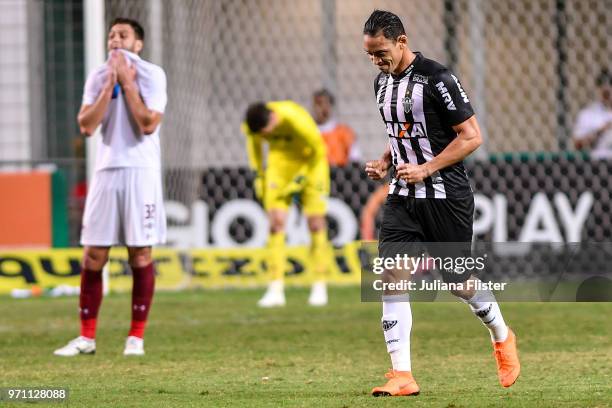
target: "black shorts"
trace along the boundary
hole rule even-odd
[[[414,198],[395,195],[389,195],[384,206],[382,223],[379,233],[379,257],[394,257],[399,254],[408,254],[412,256],[418,256],[424,251],[435,257],[466,257],[471,256],[471,246],[473,233],[474,199],[471,195],[465,198],[457,199]],[[448,282],[460,282],[469,279],[470,273],[455,274],[450,271],[441,270],[444,280]]]

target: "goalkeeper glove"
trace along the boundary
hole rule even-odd
[[[290,197],[294,198],[301,193],[304,188],[306,184],[306,177],[301,174],[295,177],[282,191],[282,195],[285,197]]]

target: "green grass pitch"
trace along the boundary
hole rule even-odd
[[[103,302],[99,323],[96,355],[61,358],[52,355],[52,351],[77,335],[77,298],[13,300],[7,297],[0,297],[0,387],[16,386],[25,387],[55,386],[70,388],[68,403],[52,406],[95,407],[357,407],[607,407],[612,405],[612,303],[510,303],[501,305],[506,320],[517,332],[523,374],[509,390],[499,386],[487,331],[462,303],[414,303],[412,341],[413,372],[422,390],[418,397],[374,398],[369,395],[370,389],[384,381],[383,375],[390,366],[380,327],[380,304],[360,302],[359,288],[331,288],[329,306],[317,309],[306,306],[307,289],[291,289],[287,291],[288,305],[285,309],[262,310],[254,306],[262,291],[247,290],[158,293],[152,310],[145,344],[147,356],[126,358],[121,355],[129,323],[129,294],[107,296]]]

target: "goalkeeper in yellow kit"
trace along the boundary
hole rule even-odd
[[[267,260],[268,270],[272,279],[265,294],[257,304],[262,307],[285,306],[284,286],[283,281],[286,264],[285,237],[285,227],[289,208],[294,198],[298,196],[311,233],[310,266],[314,279],[308,303],[317,307],[327,304],[326,276],[331,258],[327,236],[326,216],[330,179],[325,145],[315,122],[306,109],[292,101],[277,101],[265,103],[254,103],[248,107],[242,129],[247,138],[247,149],[250,166],[256,175],[254,184],[257,197],[262,201],[270,222],[270,234],[267,246],[268,253]],[[267,166],[263,164],[263,142],[268,142]]]

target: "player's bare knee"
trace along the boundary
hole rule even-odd
[[[410,271],[406,271],[393,268],[385,269],[382,275],[383,289],[383,295],[390,296],[407,295],[406,290],[401,286],[402,281],[410,281]]]
[[[325,216],[317,215],[315,216],[309,216],[308,219],[308,226],[310,231],[313,232],[318,232],[324,230],[326,227],[326,223]]]
[[[109,248],[103,247],[85,247],[83,259],[83,267],[88,270],[98,271],[102,270],[108,259]]]
[[[397,269],[392,268],[388,268],[383,271],[382,277],[384,282],[398,282],[402,276],[402,272],[401,272]]]
[[[270,211],[268,215],[270,226],[270,233],[279,233],[285,231],[286,217],[286,213],[281,211]]]
[[[450,291],[453,295],[465,300],[467,300],[471,299],[474,295],[476,291],[474,290],[475,285],[467,285],[468,280],[472,280],[474,278],[471,278],[465,281],[462,289],[455,289]]]
[[[273,233],[278,233],[283,232],[285,228],[284,229],[285,226],[283,222],[270,222],[270,232]]]
[[[465,289],[461,290],[451,290],[451,293],[455,296],[456,296],[465,300],[468,300],[473,297],[475,292],[474,289]]]
[[[131,267],[135,267],[140,268],[144,267],[152,263],[152,251],[151,247],[140,247],[136,248],[128,248],[128,256],[129,260],[128,261]]]

